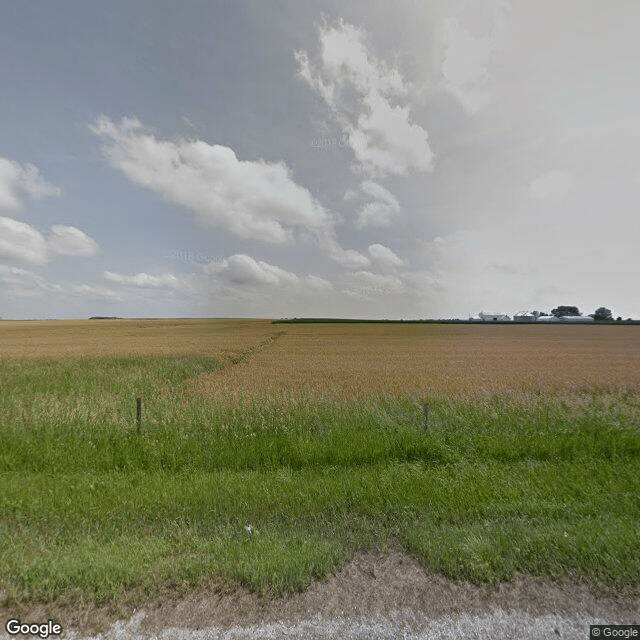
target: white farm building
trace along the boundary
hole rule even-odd
[[[513,318],[514,322],[525,323],[531,323],[536,322],[537,317],[537,312],[531,313],[524,311],[522,311],[515,314]]]
[[[594,323],[594,318],[590,316],[561,316],[560,318],[563,322],[572,323]]]
[[[538,318],[538,322],[555,323],[594,323],[594,318],[590,316],[562,316],[558,317],[554,316],[543,316]]]
[[[479,312],[479,318],[484,322],[511,321],[511,319],[508,315],[504,314],[495,314],[491,313]]]

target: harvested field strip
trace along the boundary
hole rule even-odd
[[[281,335],[285,333],[284,331],[279,331],[279,332],[260,342],[250,347],[237,356],[232,357],[230,361],[232,365],[237,365],[250,358],[267,347],[272,345]]]

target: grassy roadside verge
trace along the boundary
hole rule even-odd
[[[429,567],[448,576],[491,583],[512,577],[516,571],[560,577],[568,575],[618,586],[637,585],[640,568],[640,392],[609,389],[538,394],[518,392],[468,398],[440,397],[348,403],[306,398],[221,404],[184,394],[182,383],[199,373],[217,368],[215,360],[198,358],[117,358],[0,363],[0,588],[6,603],[81,599],[115,603],[133,589],[151,596],[162,583],[186,589],[208,575],[234,579],[268,594],[303,588],[313,576],[322,577],[355,550],[394,543],[420,555]],[[135,434],[135,395],[146,398],[143,436]],[[429,430],[423,430],[422,399],[430,403]]]

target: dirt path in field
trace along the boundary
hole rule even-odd
[[[1,611],[3,627],[9,616],[20,616],[23,621],[45,621],[52,616],[65,627],[63,638],[105,640],[150,639],[154,638],[191,640],[274,639],[281,638],[310,640],[330,638],[393,640],[455,638],[589,638],[589,624],[640,624],[640,589],[623,593],[608,594],[587,585],[567,582],[563,584],[552,581],[521,576],[494,589],[450,580],[428,572],[413,556],[394,550],[383,554],[359,554],[324,582],[315,581],[304,593],[264,601],[244,588],[229,588],[219,584],[200,589],[181,599],[166,597],[149,602],[141,610],[133,611],[127,620],[116,621],[105,611],[96,609],[80,611],[35,609],[21,612]]]

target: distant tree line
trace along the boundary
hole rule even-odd
[[[561,305],[551,311],[552,315],[557,317],[566,316],[578,316],[582,315],[577,306],[573,306]],[[612,321],[613,319],[611,310],[605,307],[599,307],[595,312],[588,315],[596,321]],[[622,321],[621,316],[616,320]]]
[[[299,318],[284,318],[272,320],[272,323],[364,323],[387,323],[391,324],[402,323],[454,323],[483,322],[479,319],[462,320],[457,318],[443,319],[410,319],[406,320],[398,319],[366,319],[344,318],[319,318],[307,317]],[[551,314],[545,312],[537,311],[532,312],[535,319],[542,317],[551,315],[559,318],[565,316],[583,316],[577,306],[561,305],[551,310]],[[605,307],[599,307],[588,317],[592,317],[596,322],[612,322],[614,321],[611,310]],[[640,325],[640,320],[633,320],[629,318],[624,321],[627,324]],[[623,322],[623,321],[622,317],[616,317],[615,322]],[[507,321],[499,321],[503,323],[507,323]]]

